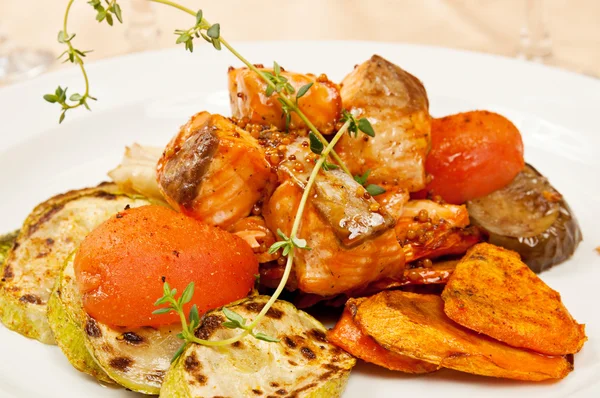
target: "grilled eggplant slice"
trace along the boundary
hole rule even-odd
[[[261,332],[279,339],[279,343],[267,342],[248,337],[233,345],[217,348],[198,345],[189,345],[182,355],[173,365],[167,374],[161,392],[161,397],[178,397],[182,398],[222,396],[232,397],[279,396],[321,398],[340,397],[344,389],[350,372],[356,359],[327,341],[325,328],[315,319],[284,301],[276,301],[257,328]],[[240,330],[231,330],[221,324],[227,320],[219,309],[206,314],[196,334],[199,338],[218,340],[233,337]],[[266,296],[254,296],[239,301],[227,307],[246,318],[253,318],[259,313],[270,298]]]
[[[170,365],[171,358],[181,345],[181,340],[176,336],[181,330],[180,325],[170,325],[157,328],[141,328],[133,330],[122,328],[113,328],[96,321],[87,314],[83,308],[79,291],[76,285],[72,257],[67,262],[59,281],[51,296],[49,304],[49,317],[50,325],[55,334],[59,346],[74,367],[101,380],[111,380],[131,390],[147,394],[158,394],[165,374]]]
[[[546,178],[530,165],[526,165],[525,169],[507,186],[484,197],[467,202],[467,206],[472,224],[478,225],[488,232],[490,243],[518,252],[523,260],[534,272],[538,273],[564,261],[572,255],[582,238],[581,230],[575,217],[566,201],[558,191],[552,187]]]
[[[56,196],[37,206],[26,220],[11,249],[0,271],[0,319],[8,328],[47,344],[54,344],[54,338],[48,325],[46,313],[46,304],[57,277],[67,257],[93,228],[127,206],[139,206],[149,204],[147,200],[128,196],[119,193],[115,185],[105,184],[98,187],[73,191]]]

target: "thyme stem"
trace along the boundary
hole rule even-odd
[[[307,126],[323,143],[328,142],[325,138],[314,125],[299,108],[296,103],[289,98],[284,92],[278,93],[280,97],[292,111],[294,111]],[[219,40],[223,46],[227,48],[230,52],[250,69],[258,75],[265,81],[267,85],[275,89],[275,84],[262,72],[238,52],[223,38],[219,36]],[[150,1],[170,6],[183,11],[195,17],[195,12],[188,8],[168,0],[150,0]],[[343,171],[352,176],[351,173],[341,158],[336,152],[332,150],[331,155]],[[204,17],[203,19],[206,23],[210,24]]]

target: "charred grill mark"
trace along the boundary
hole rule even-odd
[[[265,304],[266,303],[249,302],[251,303],[248,303],[244,306],[247,310],[251,312],[258,313],[264,308]],[[273,307],[271,307],[267,312],[265,315],[270,318],[275,319],[280,319],[283,317],[284,313],[280,310]]]
[[[219,328],[223,320],[219,315],[209,315],[204,317],[199,328],[196,330],[195,334],[197,338],[207,340],[205,339],[209,339],[213,332],[218,328]]]
[[[133,332],[126,332],[116,338],[118,339],[116,340],[123,341],[124,341],[129,344],[134,345],[138,345],[143,343],[145,339],[141,336]]]
[[[284,342],[288,347],[293,349],[297,347],[297,345],[290,337],[286,336],[285,335],[284,340],[283,338]]]
[[[242,342],[241,341],[237,341],[233,343],[232,342],[232,346],[235,348],[244,348],[244,346]]]
[[[50,238],[47,238],[45,241],[46,245],[50,247],[51,246],[55,243],[54,239]]]
[[[58,212],[64,208],[65,204],[61,204],[52,208],[40,217],[35,223],[31,225],[27,231],[27,237],[29,237],[38,230],[40,226],[49,220],[54,215]]]
[[[298,364],[297,362],[290,360],[288,360],[288,363],[293,366],[297,366]]]
[[[102,336],[102,332],[99,328],[96,321],[89,317],[84,328],[87,335],[91,337],[97,338]]]
[[[275,393],[278,395],[283,395],[287,394],[287,391],[286,390],[282,388],[282,389],[277,390]]]
[[[256,395],[261,395],[264,393],[260,390],[256,389],[252,389],[252,392]]]
[[[192,373],[202,368],[202,366],[198,359],[197,360],[196,354],[193,350],[192,353],[188,356],[186,358],[184,362],[184,368],[188,373]]]
[[[318,383],[312,383],[308,384],[303,387],[297,389],[291,392],[288,398],[297,398],[299,395],[301,393],[311,389],[318,385],[316,384]]]
[[[312,329],[309,333],[314,339],[318,341],[323,343],[327,343],[328,342],[326,336],[326,334],[320,330],[316,329]]]
[[[206,385],[208,380],[206,376],[201,374],[199,374],[195,376],[195,377],[198,383],[202,386]]]
[[[134,360],[130,358],[126,357],[118,357],[111,359],[109,363],[110,366],[115,369],[126,373],[134,362]]]
[[[219,145],[219,140],[214,130],[215,128],[210,126],[206,126],[196,132],[184,142],[180,150],[176,152],[172,158],[167,161],[159,178],[159,183],[168,196],[186,209],[190,209],[198,193],[203,178],[208,170]]]
[[[43,252],[39,252],[35,257],[37,259],[43,258],[47,256],[47,255],[51,253],[50,252],[42,251]]]
[[[319,380],[322,381],[324,381],[330,379],[334,373],[333,371],[328,371],[319,376]]]
[[[3,279],[9,279],[14,277],[14,274],[10,265],[8,264],[7,264],[3,272]]]
[[[97,192],[92,195],[97,198],[100,198],[108,200],[115,200],[117,197],[117,195],[104,191],[101,190]]]
[[[38,296],[31,294],[28,294],[21,296],[19,299],[20,302],[24,302],[32,304],[40,305],[44,303],[43,302],[42,299]]]
[[[310,348],[306,347],[302,347],[300,350],[301,353],[306,359],[311,360],[315,359],[316,357],[316,355]]]
[[[150,382],[159,383],[157,384],[162,384],[166,372],[161,370],[156,370],[152,373],[150,373],[145,375],[145,379]]]
[[[270,382],[269,385],[274,388],[275,388],[279,387],[279,383],[275,382]]]

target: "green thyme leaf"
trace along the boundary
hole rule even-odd
[[[328,171],[338,169],[339,167],[338,165],[330,163],[326,161],[322,163],[322,166],[323,170]]]
[[[220,24],[218,23],[216,23],[212,25],[206,32],[208,36],[209,37],[213,39],[219,39],[220,35]]]
[[[119,4],[115,3],[113,7],[113,11],[116,17],[120,23],[123,23],[122,14],[122,12]]]
[[[168,307],[164,308],[161,308],[153,311],[152,314],[156,315],[165,314],[171,312],[172,308]]]
[[[274,254],[283,247],[290,244],[289,243],[288,241],[279,241],[274,243],[270,246],[270,247],[268,251],[269,254]]]
[[[260,333],[253,334],[253,335],[256,339],[268,342],[273,342],[277,343],[281,341],[280,340],[276,338],[269,336],[263,333],[259,332]]]
[[[176,44],[180,44],[181,43],[186,42],[191,39],[191,36],[187,33],[183,33],[177,38],[176,43]]]
[[[288,239],[289,241],[289,237],[285,235],[286,234],[281,231],[282,230],[278,228],[277,231],[277,235],[282,239],[287,241]]]
[[[77,102],[81,100],[83,98],[80,94],[76,93],[74,94],[72,94],[69,99],[72,101],[77,101]]]
[[[310,150],[314,153],[320,155],[321,155],[322,152],[324,148],[324,145],[316,135],[311,131],[309,134]]]
[[[56,95],[52,94],[47,94],[43,96],[44,100],[51,103],[56,103],[58,101],[58,97]]]
[[[169,301],[169,297],[163,296],[154,303],[154,306],[159,306],[165,304]]]
[[[231,310],[226,307],[223,307],[222,311],[226,318],[230,320],[230,321],[239,325],[238,327],[243,327],[245,324],[245,320],[242,316]]]
[[[373,128],[371,124],[367,118],[362,118],[357,122],[358,129],[367,135],[371,137],[375,137],[375,133]]]
[[[356,175],[353,177],[355,181],[361,185],[365,185],[369,176],[372,170],[368,169],[361,175]]]
[[[196,25],[200,25],[202,21],[203,17],[203,12],[200,8],[196,14]]]
[[[281,70],[280,65],[276,62],[274,60],[273,65],[273,69],[277,77],[280,77]]]
[[[376,196],[382,194],[386,192],[386,190],[380,186],[379,186],[375,184],[369,184],[366,188],[367,192],[372,196]]]
[[[311,248],[307,247],[307,241],[304,239],[302,239],[295,237],[291,239],[291,241],[295,247],[302,249],[309,250],[311,250]]]
[[[194,294],[195,286],[194,282],[190,282],[184,290],[181,296],[180,301],[181,299],[181,304],[186,304],[190,302]]]
[[[268,84],[265,91],[265,95],[268,97],[270,97],[273,93],[275,89],[271,86],[269,85]]]
[[[182,354],[184,350],[185,349],[187,344],[185,343],[182,344],[182,345],[177,351],[174,355],[171,360],[171,363],[175,362]]]
[[[200,324],[200,318],[198,309],[196,304],[194,304],[191,309],[189,313],[189,318],[191,326],[191,329],[193,329]]]
[[[301,87],[300,88],[297,93],[296,96],[296,100],[297,100],[304,96],[312,86],[315,83],[311,82]]]

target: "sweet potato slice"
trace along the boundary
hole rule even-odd
[[[578,352],[586,340],[584,326],[577,323],[562,303],[559,293],[549,287],[521,261],[518,253],[485,243],[473,247],[457,266],[442,294],[445,314],[456,322],[468,328],[487,335],[515,347],[526,348],[549,355],[563,355]]]
[[[354,320],[363,332],[375,339],[380,345],[391,351],[440,366],[479,375],[534,381],[564,378],[574,367],[564,356],[552,357],[512,347],[460,326],[446,316],[443,310],[444,304],[440,296],[409,293],[400,291],[385,291],[367,299],[359,305]]]
[[[330,342],[345,350],[352,355],[371,363],[393,370],[409,373],[427,373],[432,372],[438,369],[436,365],[392,352],[385,349],[369,336],[365,335],[357,325],[353,322],[353,315],[356,313],[357,305],[364,301],[364,298],[352,299],[348,301],[341,317],[334,328],[328,332],[327,337]]]

